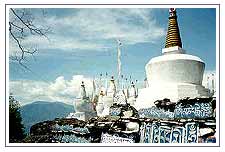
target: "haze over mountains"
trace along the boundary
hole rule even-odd
[[[21,107],[21,114],[26,133],[29,133],[29,130],[31,126],[39,122],[47,120],[54,120],[55,118],[59,118],[66,117],[70,112],[74,112],[74,107],[71,105],[66,104],[61,102],[55,102],[41,101],[37,101],[30,104],[25,105]]]

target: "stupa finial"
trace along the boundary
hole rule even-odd
[[[176,16],[176,8],[171,8],[169,9],[170,17]]]
[[[180,46],[178,47],[182,48],[182,43],[181,41],[179,29],[177,20],[176,9],[174,8],[170,8],[169,11],[170,16],[169,17],[168,31],[167,32],[166,41],[165,48],[173,47],[176,46]]]

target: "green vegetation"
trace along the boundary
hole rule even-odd
[[[20,112],[20,105],[18,101],[14,99],[14,98],[11,94],[9,97],[9,142],[13,143],[16,142],[21,142],[26,136],[25,132],[24,131],[24,127],[22,123],[22,120]]]

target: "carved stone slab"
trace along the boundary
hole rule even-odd
[[[140,130],[140,143],[144,143],[145,139],[145,134],[146,124],[144,121],[141,125]]]
[[[109,112],[111,116],[118,116],[121,112],[121,108],[120,107],[114,108],[111,107],[110,110],[110,112]]]
[[[129,138],[125,138],[117,136],[112,135],[105,133],[107,134],[102,134],[101,137],[101,143],[134,143],[134,140],[133,140]]]
[[[185,129],[184,127],[180,127],[179,126],[175,127],[172,131],[170,141],[170,143],[184,143]]]
[[[174,117],[174,113],[172,112],[166,111],[162,109],[159,109],[155,107],[151,107],[151,108],[144,109],[140,109],[138,112],[140,117],[142,118],[146,117],[144,118],[155,118],[164,119],[162,118],[169,119],[173,119]]]
[[[166,126],[161,126],[159,127],[160,133],[160,143],[170,143],[171,129],[170,127]]]
[[[146,124],[145,129],[145,138],[144,142],[147,143],[151,143],[151,130],[152,126],[151,123],[147,123],[149,124]]]
[[[159,128],[159,124],[153,122],[152,124],[151,135],[152,139],[151,137],[152,141],[152,143],[159,143],[159,135],[160,137],[159,132],[160,134]]]
[[[174,113],[175,113],[175,118],[203,118],[203,119],[205,118],[212,117],[213,111],[211,104],[212,103],[195,103],[194,105],[188,104],[184,106],[183,107],[181,102],[180,104],[176,105]]]
[[[185,140],[186,143],[198,143],[198,139],[199,129],[198,123],[192,122],[191,123],[187,123],[185,126],[186,133]]]

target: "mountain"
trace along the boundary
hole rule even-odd
[[[52,120],[56,118],[62,118],[67,116],[70,112],[74,112],[74,109],[72,105],[70,105],[60,102],[53,102],[41,101],[38,101],[22,106],[20,110],[23,121],[23,123],[25,127],[25,131],[28,133],[30,129],[31,126],[39,122],[47,120]]]

